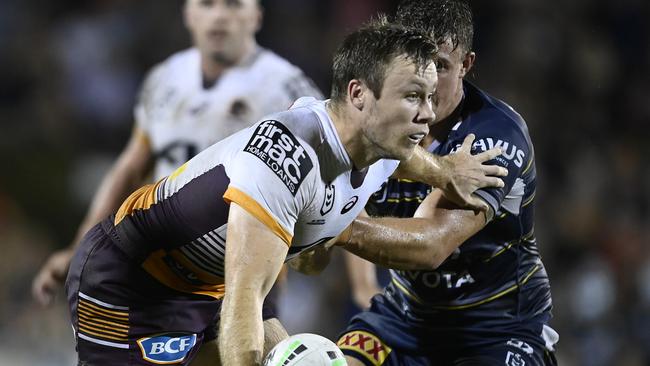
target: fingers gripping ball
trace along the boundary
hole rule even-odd
[[[344,356],[340,349],[332,342],[326,338],[315,334],[305,333],[291,336],[278,344],[273,348],[264,360],[263,366],[347,366]]]

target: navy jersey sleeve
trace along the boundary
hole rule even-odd
[[[508,175],[503,178],[505,186],[501,188],[490,188],[478,190],[476,194],[485,200],[493,209],[495,213],[501,209],[515,214],[519,213],[519,205],[524,194],[525,185],[522,176],[532,163],[533,159],[532,155],[533,151],[529,140],[522,129],[515,121],[506,118],[499,120],[489,120],[479,124],[467,133],[474,133],[476,137],[472,150],[473,155],[499,146],[504,153],[488,163],[498,165],[508,169]]]

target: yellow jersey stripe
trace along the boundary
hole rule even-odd
[[[117,341],[128,342],[128,337],[118,337],[107,335],[100,333],[98,333],[90,329],[88,329],[80,324],[79,329],[80,333],[87,333],[102,338],[115,340]]]
[[[104,325],[87,322],[80,321],[79,324],[80,328],[82,326],[88,329],[104,334],[120,337],[128,337],[128,330],[126,331],[123,330],[117,331]]]
[[[206,283],[216,283],[223,282],[223,278],[211,274],[200,268],[193,263],[184,255],[176,249],[175,249],[168,253],[174,259],[196,275],[199,280]]]
[[[149,208],[156,202],[156,193],[158,188],[162,181],[162,180],[155,183],[143,186],[131,194],[122,204],[118,210],[115,217],[114,224],[115,225],[119,224],[126,216],[131,215],[134,211]]]
[[[274,233],[279,237],[289,246],[291,245],[292,235],[283,228],[273,217],[270,213],[252,198],[245,193],[236,188],[229,186],[223,197],[228,203],[232,202],[236,203],[264,224]]]
[[[161,249],[154,252],[143,262],[142,267],[150,274],[163,284],[173,289],[183,292],[210,296],[216,299],[221,299],[225,293],[225,287],[223,283],[211,285],[206,284],[202,285],[196,285],[190,284],[179,278],[177,274],[170,269],[163,259],[166,254],[164,250]]]
[[[79,318],[89,322],[100,323],[106,324],[107,326],[111,326],[116,328],[120,328],[123,330],[127,330],[128,332],[129,326],[125,324],[121,324],[102,319],[92,316],[92,314],[85,312],[82,310],[77,312],[79,313],[77,314]],[[119,329],[114,329],[117,330],[121,330]]]
[[[96,313],[120,320],[128,321],[128,313],[116,311],[112,311],[104,309],[85,301],[81,300],[79,303],[79,308],[84,308],[94,313]]]

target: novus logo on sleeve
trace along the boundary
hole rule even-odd
[[[294,197],[297,191],[305,177],[313,167],[313,163],[305,150],[294,136],[284,125],[277,121],[268,120],[259,124],[244,150],[262,160],[282,181],[287,187]]]
[[[142,352],[143,359],[147,361],[159,364],[168,364],[182,362],[196,343],[196,334],[167,333],[151,337],[140,338],[137,342]]]

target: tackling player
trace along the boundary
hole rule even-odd
[[[414,177],[447,189],[450,196],[462,198],[459,203],[481,208],[484,202],[470,195],[477,187],[504,185],[500,179],[484,175],[505,175],[504,169],[480,164],[500,154],[499,148],[472,157],[468,151],[473,138],[467,138],[460,153],[442,159],[415,148],[428,131],[428,124],[434,118],[430,103],[437,77],[430,58],[437,46],[424,34],[395,25],[374,25],[349,35],[335,56],[332,100],[323,102],[311,98],[299,99],[289,111],[277,113],[209,147],[164,179],[136,190],[124,201],[117,213],[89,230],[74,254],[66,285],[80,363],[97,365],[169,363],[188,364],[209,335],[206,331],[220,317],[220,348],[223,365],[252,365],[261,362],[264,335],[262,303],[284,262],[335,237],[356,217],[371,194],[394,172],[399,160],[405,161],[401,169]]]
[[[355,316],[337,343],[347,356],[348,365],[555,365],[553,352],[558,336],[548,325],[552,307],[549,281],[538,251],[534,228],[536,173],[533,148],[524,119],[508,105],[486,93],[464,79],[474,64],[472,12],[466,4],[458,0],[405,0],[399,6],[395,21],[414,25],[435,35],[439,48],[437,66],[439,82],[435,95],[436,120],[426,144],[430,152],[443,155],[455,152],[468,134],[477,135],[472,150],[481,151],[500,145],[504,152],[491,163],[508,168],[505,187],[481,189],[475,193],[490,206],[484,217],[470,216],[426,184],[394,179],[389,180],[371,199],[367,209],[371,215],[429,218],[429,224],[423,223],[421,235],[437,244],[416,250],[409,246],[411,257],[396,263],[393,252],[404,249],[397,244],[385,247],[386,256],[376,256],[375,221],[360,219],[351,226],[351,236],[344,239],[343,248],[390,268],[391,280],[382,294],[374,297],[370,309]],[[451,230],[467,239],[461,244],[440,237],[440,233]],[[387,236],[401,233],[382,233],[382,242]],[[395,222],[400,219],[384,219],[383,223]],[[371,264],[366,270],[375,273]]]

